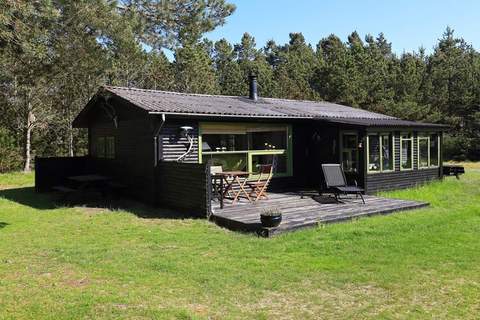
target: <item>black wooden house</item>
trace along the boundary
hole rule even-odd
[[[368,193],[412,186],[442,177],[442,132],[447,128],[441,125],[409,121],[333,103],[257,97],[255,79],[251,79],[250,97],[192,94],[119,87],[102,87],[72,123],[76,128],[88,128],[89,146],[89,157],[99,171],[106,171],[127,186],[131,195],[149,202],[208,210],[209,195],[208,164],[222,165],[224,170],[237,169],[255,173],[257,164],[276,162],[272,188],[317,188],[322,184],[321,163],[341,163],[348,177],[357,181]]]

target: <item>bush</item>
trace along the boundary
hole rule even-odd
[[[16,144],[15,139],[10,131],[0,127],[0,151],[1,149],[0,158],[0,173],[16,170],[20,169],[22,165],[22,158],[20,154],[20,149]]]

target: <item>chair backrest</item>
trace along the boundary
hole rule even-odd
[[[257,181],[259,182],[262,181],[268,183],[271,179],[273,175],[273,165],[271,164],[267,164],[265,165],[257,165],[257,166],[259,169],[259,177]]]
[[[222,166],[212,166],[211,165],[210,170],[211,175],[213,175],[223,172],[223,170]]]
[[[344,172],[340,164],[322,164],[322,170],[324,175],[325,181],[327,187],[335,187],[346,186],[347,184]]]

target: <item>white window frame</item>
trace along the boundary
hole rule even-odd
[[[394,132],[370,132],[367,134],[366,145],[367,172],[368,174],[385,173],[391,172],[395,171],[395,136]],[[380,170],[377,171],[368,169],[370,168],[370,151],[369,147],[370,143],[370,136],[378,136],[379,140],[380,164]],[[389,136],[392,147],[392,169],[383,170],[383,145],[382,136]]]
[[[413,132],[404,132],[400,134],[400,170],[403,171],[410,171],[414,170],[414,141]],[[410,146],[411,150],[411,167],[409,168],[404,168],[402,167],[403,157],[403,141],[407,141],[410,140],[411,142]],[[409,135],[409,138],[403,138],[404,135]]]
[[[417,158],[418,168],[421,169],[437,168],[439,167],[440,159],[440,135],[437,133],[421,132],[423,133],[418,133],[417,138]],[[428,157],[427,166],[420,166],[420,140],[427,140],[428,153]],[[431,135],[436,133],[437,137],[437,165],[432,165],[431,162],[431,155],[430,151],[431,145]]]

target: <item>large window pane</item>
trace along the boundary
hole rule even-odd
[[[389,134],[387,135],[383,135],[381,136],[382,142],[382,170],[393,170],[393,145],[392,136],[393,135]]]
[[[412,157],[412,139],[410,135],[403,135],[401,139],[401,168],[404,169],[411,169],[413,168]]]
[[[356,134],[348,133],[343,133],[342,136],[342,162],[343,168],[345,172],[357,172],[358,168],[358,139]]]
[[[248,171],[247,164],[248,163],[247,158],[247,153],[217,153],[213,154],[209,154],[204,156],[206,160],[208,159],[212,161],[212,166],[222,166],[223,171]]]
[[[438,135],[436,134],[432,134],[430,137],[430,165],[433,166],[438,166],[439,164],[439,150]]]
[[[424,137],[420,137],[418,140],[418,149],[419,155],[418,160],[419,158],[419,167],[428,167],[429,165],[428,161],[429,151],[428,141],[429,139]]]
[[[270,164],[274,165],[274,173],[286,173],[287,171],[287,159],[285,154],[277,154],[275,155],[252,155],[252,172],[255,173],[259,173],[259,170],[258,165],[265,165]]]
[[[368,138],[369,139],[368,148],[369,155],[368,160],[368,170],[371,171],[380,171],[380,140],[378,135],[369,135]]]
[[[275,158],[277,168],[275,173],[286,174],[292,174],[289,170],[292,160],[288,158],[289,153],[287,149],[290,147],[289,140],[289,126],[285,125],[281,125],[252,123],[207,123],[201,125],[200,129],[202,142],[201,147],[201,158],[203,162],[212,161],[212,165],[218,166],[222,166],[224,171],[238,170],[250,172],[255,172],[257,164],[272,164]],[[278,152],[277,156],[272,154]]]
[[[202,151],[242,151],[248,149],[247,144],[247,134],[204,134],[202,137]]]
[[[283,149],[287,149],[287,134],[286,130],[284,131],[276,131],[254,132],[250,132],[248,133],[250,144],[250,150],[266,150]]]

